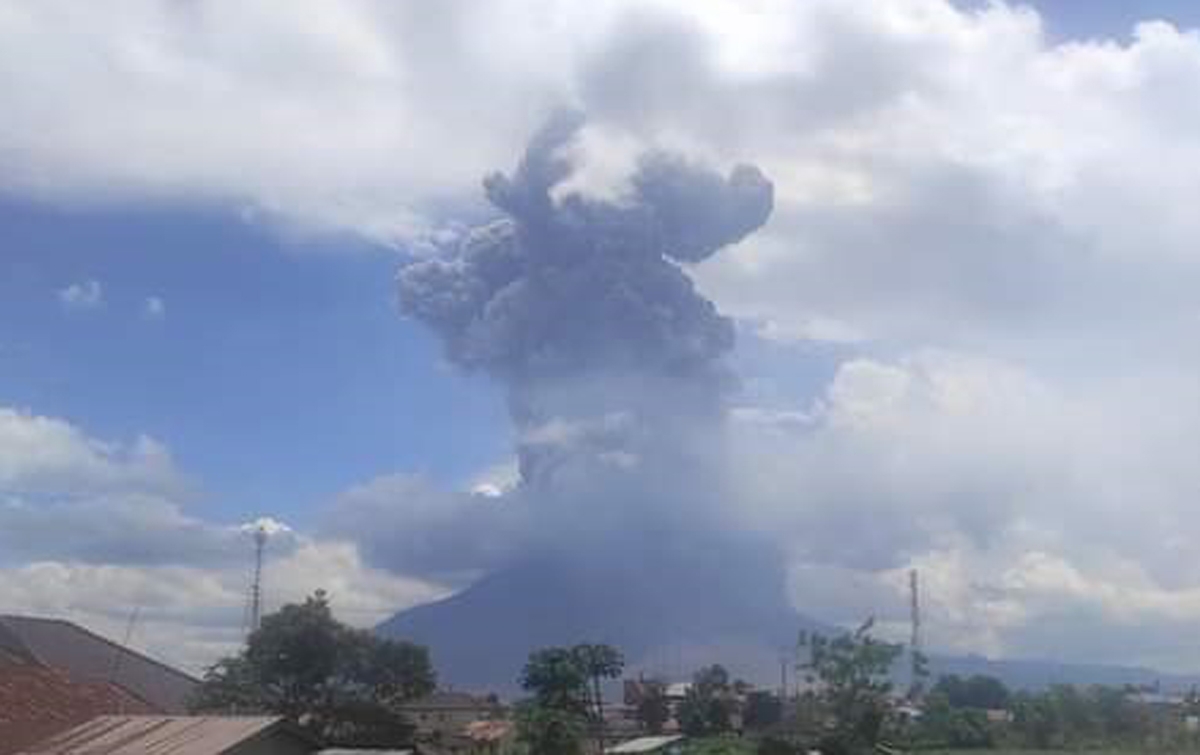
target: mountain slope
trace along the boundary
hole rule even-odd
[[[693,564],[683,571],[660,565],[599,563],[590,566],[557,559],[530,560],[492,574],[452,597],[399,612],[376,629],[385,636],[403,637],[429,646],[442,685],[512,695],[518,692],[518,677],[529,652],[539,647],[603,641],[622,649],[628,661],[628,673],[644,672],[682,680],[701,665],[720,662],[735,675],[763,685],[778,684],[780,659],[793,648],[798,629],[836,633],[836,628],[798,613],[784,601],[782,585],[767,579],[735,579],[735,570],[713,563],[707,568]],[[934,655],[930,664],[931,674],[989,674],[1015,688],[1038,689],[1055,683],[1124,685],[1161,683],[1165,690],[1182,690],[1200,682],[1200,677],[1159,672],[1146,668],[1101,664],[1076,664],[1039,660],[993,660],[978,656]],[[898,677],[904,681],[907,662],[898,663]]]
[[[770,580],[732,584],[724,569],[693,566],[684,574],[655,565],[583,565],[553,559],[527,561],[491,575],[448,599],[402,611],[378,627],[380,634],[407,638],[429,646],[441,681],[459,687],[512,692],[529,651],[542,646],[604,641],[623,650],[631,669],[682,677],[704,663],[722,662],[736,674],[753,679],[778,679],[780,651],[793,645],[798,629],[830,629],[797,613],[784,601],[782,585]]]

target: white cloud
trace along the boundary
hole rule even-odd
[[[0,491],[13,493],[62,494],[109,492],[116,491],[177,495],[187,488],[186,480],[176,467],[167,449],[149,436],[140,436],[131,443],[112,443],[92,438],[67,421],[0,405]]]
[[[7,189],[61,201],[148,197],[233,203],[300,226],[349,230],[392,242],[439,221],[438,206],[477,199],[478,177],[508,163],[549,107],[565,102],[581,105],[594,120],[583,146],[588,175],[625,174],[604,168],[648,145],[668,145],[719,161],[753,160],[776,181],[779,208],[767,232],[699,267],[700,282],[726,310],[757,323],[770,338],[952,340],[961,349],[984,331],[1018,340],[1033,327],[1062,340],[1103,328],[1110,337],[1136,341],[1142,325],[1195,322],[1188,280],[1197,273],[1197,220],[1185,209],[1200,183],[1200,132],[1188,127],[1200,111],[1191,81],[1200,74],[1200,38],[1161,22],[1139,25],[1131,41],[1049,42],[1032,10],[998,3],[967,13],[942,0],[710,3],[702,13],[684,3],[448,3],[435,19],[414,4],[362,1],[336,6],[267,0],[203,9],[144,0],[101,11],[60,2],[0,4],[0,100],[9,124],[0,138],[0,164]],[[59,23],[69,11],[80,23]]]
[[[241,641],[254,550],[248,533],[261,527],[269,532],[264,588],[267,611],[325,588],[331,595],[336,615],[357,626],[371,626],[402,607],[440,595],[437,585],[397,576],[365,565],[354,543],[298,533],[285,523],[265,515],[241,525],[213,522],[191,511],[199,494],[175,466],[166,448],[144,436],[129,444],[101,441],[63,420],[0,407],[0,603],[6,612],[66,617],[119,639],[133,610],[140,612],[134,645],[197,672]]]
[[[87,280],[81,282],[73,283],[58,291],[58,299],[65,308],[73,310],[85,310],[98,308],[104,305],[103,288],[97,280]]]
[[[146,319],[153,320],[163,320],[166,316],[166,306],[165,302],[161,297],[155,296],[148,296],[143,303],[143,315]]]
[[[505,461],[489,466],[471,480],[467,489],[472,493],[489,497],[498,497],[511,490],[519,483],[520,477],[518,461],[515,457]]]
[[[223,654],[235,653],[244,636],[251,570],[250,549],[243,563],[231,559],[222,566],[139,566],[85,563],[68,560],[41,561],[0,569],[0,601],[6,612],[67,618],[118,640],[123,637],[129,618],[136,609],[139,618],[130,645],[197,674]],[[328,591],[336,617],[350,624],[369,628],[398,609],[437,597],[442,593],[436,586],[396,576],[364,566],[353,543],[304,539],[292,553],[276,557],[269,549],[263,577],[264,607],[269,613],[285,603],[300,601],[319,588]]]
[[[844,363],[823,397],[805,413],[743,410],[735,415],[734,489],[742,491],[734,520],[779,535],[792,546],[792,592],[799,608],[846,624],[871,613],[900,626],[905,619],[906,570],[919,566],[925,582],[932,646],[943,649],[1017,656],[1052,656],[1074,660],[1119,660],[1195,669],[1188,643],[1199,608],[1200,570],[1191,567],[1200,528],[1191,511],[1200,473],[1188,459],[1200,418],[1200,390],[1163,375],[1143,375],[1137,385],[1072,380],[1067,393],[1011,364],[941,352],[925,352],[893,361],[858,359]],[[1064,648],[1061,636],[1082,632],[1088,641]],[[1128,642],[1135,626],[1145,631],[1142,642]]]

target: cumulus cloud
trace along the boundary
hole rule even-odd
[[[95,564],[186,564],[217,563],[245,550],[248,542],[240,525],[211,523],[188,511],[199,495],[195,485],[176,466],[167,448],[145,435],[128,444],[95,439],[67,421],[0,406],[0,535],[4,562],[16,559],[68,558]],[[291,531],[281,524],[265,518],[259,522],[271,528],[280,550],[293,548]]]
[[[39,560],[0,569],[0,601],[6,612],[68,618],[112,638],[123,638],[130,617],[136,609],[139,618],[130,645],[198,675],[219,657],[236,651],[244,638],[251,564],[248,548],[244,559],[228,559],[219,565],[128,565],[61,560]],[[269,612],[288,602],[301,601],[317,589],[326,589],[338,619],[356,626],[371,627],[398,608],[440,596],[442,587],[401,577],[364,565],[353,543],[305,538],[288,554],[268,550],[263,580],[264,608]]]
[[[73,283],[58,291],[57,297],[64,308],[71,310],[82,310],[95,309],[103,306],[103,287],[97,280],[87,280],[81,282]]]
[[[327,589],[339,618],[359,626],[372,626],[399,607],[438,596],[444,587],[399,576],[364,564],[358,545],[345,540],[307,535],[268,515],[241,524],[216,522],[195,511],[202,494],[177,467],[164,446],[144,436],[129,444],[98,440],[65,420],[0,407],[0,604],[8,612],[70,618],[111,637],[122,637],[128,617],[137,609],[139,620],[133,645],[196,672],[235,648],[243,636],[253,550],[250,534],[261,528],[269,534],[264,589],[267,610],[301,599],[316,589]]]
[[[944,352],[927,352],[889,361],[860,358],[843,363],[828,390],[803,412],[735,412],[734,488],[744,493],[742,513],[765,530],[782,534],[791,547],[791,590],[796,604],[832,620],[848,622],[867,613],[880,615],[882,625],[902,626],[906,618],[907,569],[920,568],[934,646],[945,649],[1090,660],[1109,658],[1186,667],[1186,621],[1195,615],[1193,596],[1200,574],[1186,564],[1195,533],[1190,492],[1200,479],[1187,461],[1188,442],[1199,422],[1196,390],[1159,375],[1138,386],[1073,384],[1070,394],[1014,365]],[[1089,642],[1066,648],[1056,639],[1086,627]],[[1143,627],[1154,640],[1127,647],[1133,627]],[[1181,398],[1184,405],[1164,405],[1155,393]]]
[[[178,470],[166,448],[149,436],[141,436],[126,444],[107,442],[91,437],[76,426],[59,418],[45,416],[14,408],[0,406],[0,490],[12,493],[69,495],[85,491],[94,493],[119,490],[150,494],[181,494],[187,487],[186,477]]]

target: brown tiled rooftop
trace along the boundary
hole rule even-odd
[[[131,714],[156,712],[150,705],[121,688],[102,681],[84,681],[73,679],[65,672],[33,664],[0,661],[0,755],[12,755],[40,740],[71,728],[100,715],[120,713]]]
[[[199,682],[194,677],[110,640],[72,622],[60,619],[7,615],[0,615],[0,663],[7,656],[32,660],[41,665],[68,673],[73,680],[90,682],[111,681],[153,705],[159,713],[186,713],[188,698]]]

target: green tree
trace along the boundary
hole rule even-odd
[[[1121,689],[1112,687],[1094,687],[1092,691],[1092,697],[1097,710],[1097,715],[1103,726],[1103,735],[1106,742],[1117,742],[1133,746],[1140,746],[1152,735],[1154,726],[1151,714],[1147,706],[1133,700]],[[1190,703],[1185,707],[1184,714],[1192,713],[1194,707]]]
[[[1015,696],[1012,703],[1013,717],[1013,725],[1024,746],[1041,749],[1064,745],[1063,730],[1057,709],[1046,694],[1019,693]]]
[[[955,675],[941,676],[930,692],[945,695],[948,705],[955,708],[995,709],[1008,708],[1011,696],[1010,691],[999,679],[986,675],[974,675],[965,678]]]
[[[290,604],[263,618],[261,627],[251,635],[245,648],[237,655],[221,659],[208,670],[190,705],[198,713],[270,713],[286,716],[334,746],[388,746],[409,743],[413,729],[398,710],[400,705],[435,688],[435,677],[426,649],[411,643],[389,640],[343,625],[333,617],[326,594],[320,590],[301,604]]]
[[[537,650],[531,653],[522,673],[520,681],[522,687],[533,695],[533,703],[543,708],[564,711],[577,715],[586,715],[588,711],[588,677],[578,655],[568,648],[552,647]]]
[[[531,653],[520,680],[522,687],[533,695],[523,707],[518,720],[520,737],[529,747],[532,755],[554,755],[578,751],[585,722],[590,718],[594,723],[602,744],[603,707],[600,687],[602,679],[619,676],[624,665],[622,655],[611,646],[583,644],[569,648],[555,647],[541,649]]]
[[[782,703],[777,694],[760,690],[747,692],[744,716],[744,725],[748,730],[763,729],[778,724],[782,718]]]
[[[990,747],[994,745],[994,737],[983,709],[953,706],[944,692],[937,691],[936,687],[926,698],[923,713],[917,725],[917,741],[925,747],[956,749],[964,749]]]
[[[801,634],[801,644],[809,649],[808,668],[820,682],[818,700],[831,719],[832,727],[830,735],[820,748],[824,751],[856,752],[872,748],[878,742],[889,707],[888,697],[892,689],[889,674],[893,665],[902,652],[902,646],[876,640],[869,634],[874,621],[868,620],[855,631],[830,639],[819,634]]]
[[[525,701],[517,706],[516,717],[518,737],[528,747],[529,755],[579,755],[582,751],[582,739],[584,731],[583,718],[576,713],[540,705],[533,701]]]
[[[732,704],[729,674],[721,665],[713,665],[695,672],[692,683],[679,707],[679,721],[681,729],[690,736],[709,736],[730,731],[730,716],[732,712]]]
[[[603,751],[604,723],[605,724],[601,680],[619,678],[624,668],[624,660],[622,654],[616,649],[606,644],[578,644],[571,649],[579,665],[590,682],[590,701],[598,739],[600,751]]]

